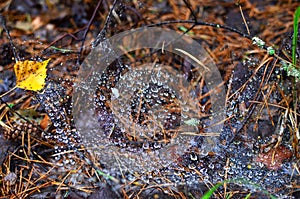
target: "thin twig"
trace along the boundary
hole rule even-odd
[[[189,0],[183,0],[185,4],[190,11],[195,21],[195,24],[197,24],[197,17],[193,10],[192,9],[188,1]]]
[[[240,4],[239,3],[239,7],[241,15],[245,25],[245,26],[247,30],[247,32],[250,36],[250,31],[248,25],[247,26],[247,21],[245,19],[242,9]]]
[[[96,8],[95,8],[91,18],[88,23],[84,32],[82,39],[82,41],[80,49],[78,53],[78,65],[80,62],[81,54],[83,50],[83,48],[87,34],[93,21],[95,17],[96,13],[98,10],[102,2],[102,0],[100,0],[96,6]]]
[[[224,25],[212,23],[200,21],[196,21],[198,22],[196,24],[194,20],[169,20],[171,21],[166,21],[153,24],[148,25],[145,27],[152,27],[166,25],[171,24],[186,23],[190,23],[195,25],[193,26],[209,26],[217,28],[221,28],[229,31],[234,32],[242,36],[243,37],[247,38],[251,40],[253,38],[248,34],[246,34],[234,28]]]
[[[99,45],[100,42],[103,41],[106,35],[108,26],[111,20],[111,16],[113,15],[113,11],[115,8],[118,2],[118,0],[114,0],[112,7],[110,10],[105,22],[104,26],[100,32],[92,43],[92,46],[93,48]]]

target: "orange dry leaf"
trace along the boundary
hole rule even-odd
[[[255,161],[263,163],[268,169],[275,170],[279,169],[282,165],[283,161],[284,161],[292,157],[293,153],[287,148],[283,146],[279,146],[278,148],[272,149],[266,153],[262,153],[257,156]]]
[[[26,61],[17,61],[15,65],[14,64],[14,69],[17,80],[16,85],[16,87],[28,90],[34,91],[38,91],[44,88],[45,84],[46,74],[47,70],[46,68],[50,60],[50,59],[44,60],[46,61],[41,62],[25,60]]]
[[[45,116],[41,121],[40,123],[40,127],[44,130],[46,129],[50,122],[50,119],[48,115],[46,113]]]

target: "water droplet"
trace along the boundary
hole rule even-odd
[[[62,134],[63,133],[63,129],[56,129],[56,133],[58,134]]]
[[[145,143],[143,143],[143,149],[147,150],[148,148],[149,150],[149,143],[147,142]]]
[[[161,148],[161,144],[156,142],[155,142],[153,146],[156,150],[157,149]]]
[[[104,95],[100,95],[100,100],[103,101],[105,100],[105,96]]]
[[[164,118],[164,115],[163,114],[159,114],[158,117],[159,118]]]
[[[157,83],[157,79],[152,75],[151,76],[151,80],[155,85]]]
[[[163,84],[163,82],[159,81],[157,83],[158,86],[162,86]]]
[[[188,118],[188,116],[184,114],[181,114],[181,115],[184,119]]]
[[[189,110],[189,108],[185,106],[184,106],[182,110],[186,112],[190,111]]]
[[[195,169],[197,167],[193,164],[190,164],[188,165],[189,169]]]
[[[190,159],[194,161],[196,161],[198,157],[197,156],[196,154],[190,154]]]

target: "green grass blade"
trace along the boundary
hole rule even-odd
[[[258,190],[265,194],[272,199],[277,199],[277,197],[276,197],[271,194],[266,190],[262,189],[259,185],[252,182],[246,179],[240,178],[236,178],[238,179],[225,180],[227,181],[220,182],[215,185],[203,195],[201,199],[209,199],[217,189],[225,183],[233,183],[241,185],[249,185],[254,187]],[[245,197],[250,197],[251,193],[251,191],[249,196],[249,194]]]
[[[294,31],[292,45],[292,61],[294,66],[296,66],[296,50],[297,46],[298,32],[298,26],[300,14],[300,6],[296,9],[294,17]]]
[[[201,199],[209,199],[218,188],[224,184],[224,182],[219,182],[221,183],[218,183],[215,185],[208,191],[203,195]]]
[[[119,183],[119,180],[115,178],[114,177],[107,174],[98,169],[96,170],[98,174],[104,177],[117,183]]]
[[[247,195],[245,198],[245,199],[249,199],[251,195],[251,192],[248,194]]]

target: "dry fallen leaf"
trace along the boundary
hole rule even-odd
[[[279,147],[272,149],[266,153],[259,153],[255,160],[257,162],[263,163],[268,169],[273,170],[277,170],[280,168],[281,168],[283,161],[287,160],[291,158],[293,154],[289,149],[283,146],[279,146]]]
[[[50,59],[44,60],[46,61],[41,62],[25,60],[26,61],[17,61],[15,65],[14,64],[14,69],[17,80],[16,85],[16,87],[21,88],[26,90],[37,91],[43,89],[45,85],[45,81],[47,74],[46,75],[47,70],[46,68],[50,60]]]
[[[44,130],[46,129],[50,122],[50,118],[46,113],[43,119],[42,119],[40,123],[40,127]]]

